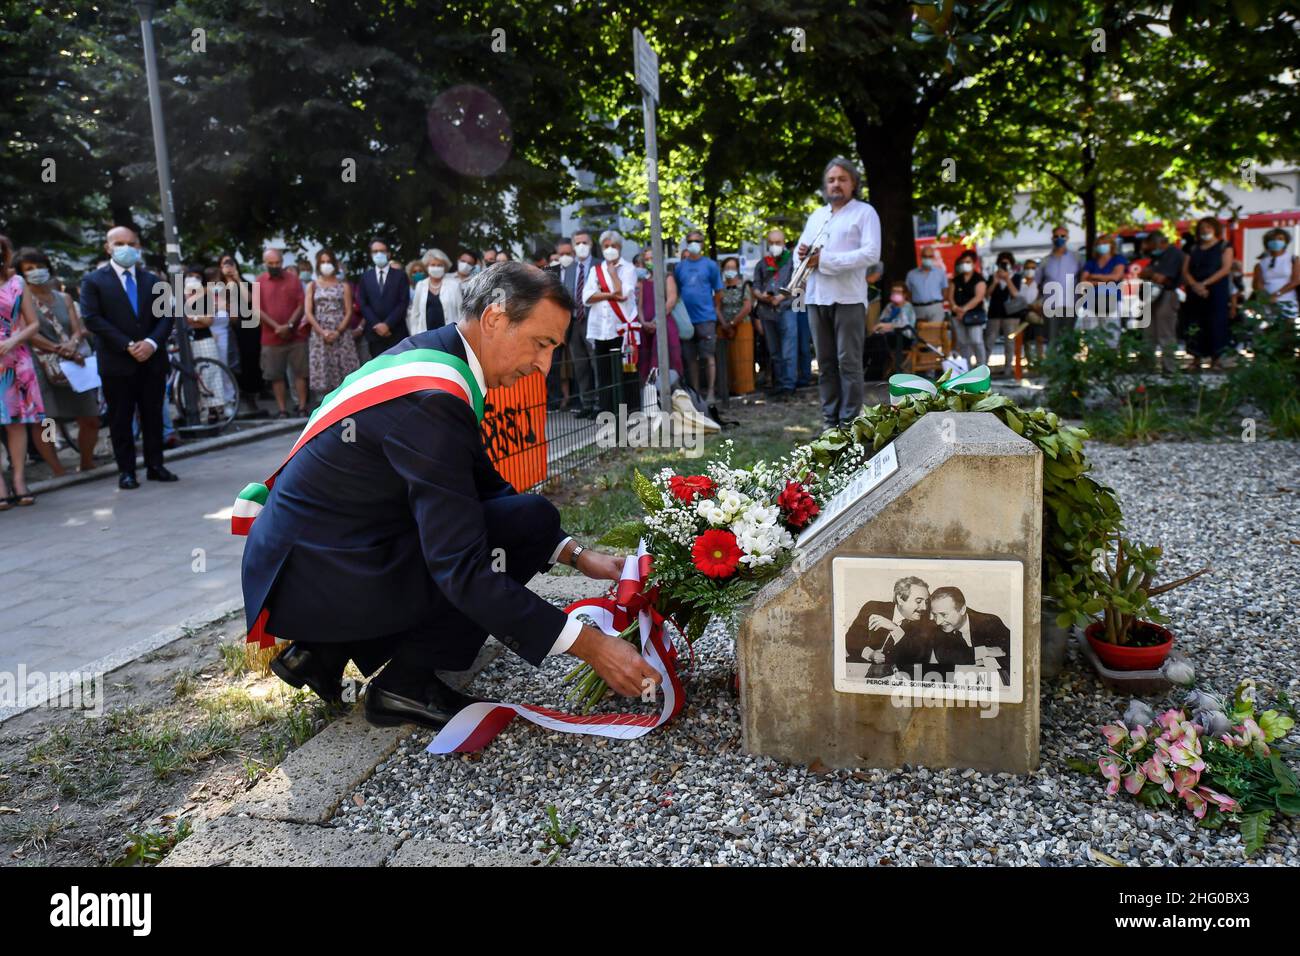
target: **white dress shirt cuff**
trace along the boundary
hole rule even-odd
[[[143,341],[148,342],[153,348],[156,352],[158,347],[156,342],[151,338],[146,337]]]
[[[561,552],[568,543],[573,540],[572,536],[566,536],[559,544],[554,551],[549,561],[549,566],[554,566],[559,559]]]
[[[577,639],[583,626],[581,621],[575,617],[570,617],[549,652],[548,657],[566,653]]]

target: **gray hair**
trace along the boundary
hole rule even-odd
[[[822,179],[824,184],[826,175],[832,168],[839,167],[849,174],[853,182],[852,198],[859,198],[861,183],[861,173],[858,167],[850,160],[842,156],[836,156],[829,161],[823,171]]]
[[[912,588],[916,586],[920,586],[928,591],[928,584],[918,577],[912,576],[908,576],[897,580],[893,588],[894,594],[895,602],[900,603],[906,600]]]
[[[462,289],[461,319],[477,321],[489,306],[500,303],[512,324],[523,321],[542,300],[548,300],[571,312],[573,307],[573,299],[556,274],[519,261],[506,261],[489,266],[464,282]]]
[[[436,260],[440,260],[447,268],[451,268],[451,261],[445,253],[440,249],[435,247],[428,250],[423,254],[421,261],[427,266]]]
[[[599,239],[599,244],[603,246],[606,240],[613,240],[620,248],[623,244],[623,238],[618,231],[612,229],[601,232]]]

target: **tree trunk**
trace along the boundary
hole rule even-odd
[[[717,229],[716,225],[718,200],[716,190],[711,190],[707,207],[706,230],[706,237],[709,244],[709,251],[710,257],[716,260],[719,254],[717,240]]]
[[[886,127],[867,126],[862,129],[855,129],[858,153],[863,158],[867,194],[881,221],[881,255],[887,281],[901,278],[916,265],[915,240],[913,212],[913,174],[912,155],[915,136],[899,135],[900,126]]]

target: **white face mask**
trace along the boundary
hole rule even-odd
[[[473,269],[473,264],[463,261],[458,261],[457,266],[457,271],[462,275],[468,275]]]
[[[564,268],[568,268],[573,265],[574,261],[575,261],[574,256],[567,254],[561,254],[558,260],[560,266]]]
[[[589,257],[591,249],[590,243],[581,242],[575,244],[574,248],[578,258],[581,259],[585,259]]]
[[[702,243],[696,241],[692,241],[687,243],[687,250],[693,255],[697,255],[701,253],[702,249]]]
[[[769,252],[774,257],[779,257],[783,252],[785,247],[783,243],[769,243]]]
[[[603,248],[602,252],[604,259],[608,262],[612,263],[618,260],[621,254],[621,250],[615,246],[608,246]]]
[[[446,267],[438,265],[430,267],[429,271],[429,275],[431,278],[440,279],[446,274]]]
[[[333,275],[335,271],[335,266],[330,262],[323,262],[318,266],[318,270],[321,275],[327,277]]]
[[[202,281],[195,278],[185,280],[184,287],[187,292],[191,292],[202,289],[203,285]]]
[[[1023,277],[1028,280],[1033,278],[1036,272],[1035,268],[1030,267],[1023,270]]]
[[[958,263],[958,270],[963,273],[969,273],[973,271],[973,263],[967,262]]]

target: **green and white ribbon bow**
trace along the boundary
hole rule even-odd
[[[990,371],[988,365],[981,365],[957,376],[937,383],[914,374],[905,373],[892,375],[889,380],[889,392],[891,404],[898,405],[905,397],[919,395],[937,396],[939,389],[972,393],[981,393],[990,390]]]

